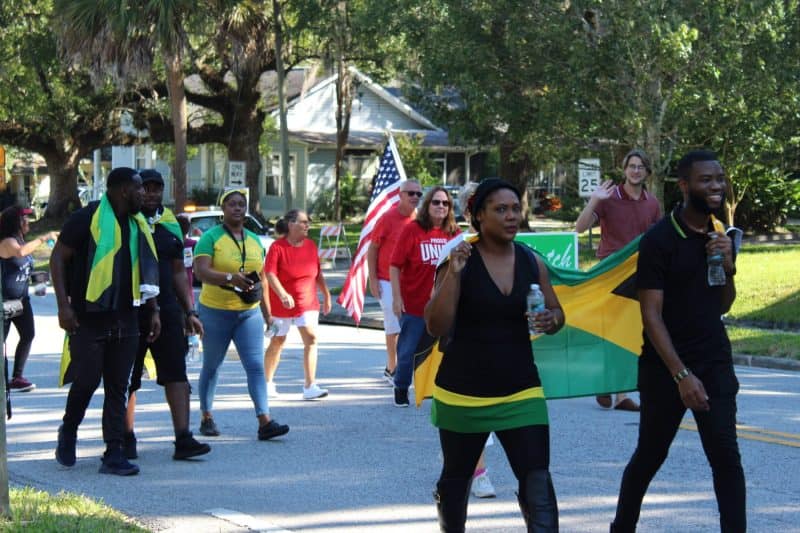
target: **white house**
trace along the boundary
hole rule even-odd
[[[375,173],[379,156],[386,141],[386,134],[422,136],[424,148],[431,152],[441,171],[442,183],[456,185],[464,183],[467,175],[476,180],[486,154],[477,147],[454,146],[450,144],[447,133],[393,94],[352,67],[355,89],[346,154],[346,164],[351,173],[358,178],[370,180]],[[335,74],[300,93],[287,105],[287,119],[290,141],[289,145],[291,181],[295,208],[308,209],[320,192],[333,187],[336,145],[335,102]],[[228,164],[224,146],[201,146],[197,156],[187,163],[188,189],[222,188],[226,184]],[[271,154],[263,158],[259,188],[262,210],[267,217],[283,214],[287,209],[282,193],[280,147],[275,143]],[[169,180],[169,167],[146,145],[113,148],[112,166],[155,167]],[[171,187],[168,182],[165,194],[167,202],[172,201]]]

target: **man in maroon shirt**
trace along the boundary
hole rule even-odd
[[[596,256],[602,259],[625,246],[660,219],[661,213],[658,201],[644,189],[645,180],[652,172],[650,161],[643,151],[634,149],[623,158],[623,165],[625,180],[622,184],[616,185],[610,180],[605,181],[593,193],[576,222],[576,232],[583,233],[599,220],[601,231],[600,243]],[[616,409],[638,411],[639,407],[634,401],[623,394],[617,394],[617,401],[613,404]],[[598,395],[595,400],[603,407],[609,408],[613,405],[611,395]]]
[[[394,247],[404,227],[415,218],[416,208],[422,196],[420,184],[415,180],[405,180],[400,187],[399,202],[380,219],[373,233],[373,238],[367,253],[367,260],[369,271],[369,286],[371,295],[380,301],[384,317],[384,326],[386,339],[387,359],[384,378],[392,385],[397,361],[397,344],[400,328],[398,318],[393,311],[392,293],[389,272],[390,261]]]

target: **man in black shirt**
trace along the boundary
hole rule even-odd
[[[157,292],[157,271],[144,271],[155,266],[152,240],[140,230],[147,225],[139,214],[143,192],[141,179],[134,169],[121,167],[112,170],[107,179],[107,192],[99,202],[93,202],[72,214],[63,227],[50,259],[51,274],[58,307],[59,324],[69,335],[70,362],[65,381],[72,381],[67,400],[62,425],[59,429],[56,459],[61,465],[70,467],[75,464],[77,431],[90,401],[102,378],[104,386],[104,397],[102,427],[106,449],[99,472],[130,476],[139,472],[139,467],[128,462],[122,452],[125,409],[125,394],[136,351],[139,323],[136,307],[142,304],[149,309],[145,321],[149,340],[154,340],[160,334],[160,321],[155,296]]]
[[[736,435],[736,398],[738,383],[733,367],[730,342],[720,316],[729,310],[735,298],[735,252],[722,224],[711,215],[723,205],[726,177],[716,155],[705,150],[690,152],[679,161],[677,170],[684,203],[648,231],[640,242],[637,272],[637,284],[644,328],[643,352],[639,362],[638,382],[641,401],[640,426],[637,447],[624,472],[612,532],[631,532],[635,530],[643,498],[649,484],[666,458],[686,409],[691,409],[711,468],[723,533],[746,531],[745,484]],[[708,257],[719,253],[723,255],[724,285],[709,285]]]
[[[190,386],[187,379],[185,355],[187,350],[185,330],[202,335],[203,327],[192,305],[191,291],[183,260],[183,234],[179,224],[173,213],[162,205],[164,182],[160,173],[152,169],[143,169],[140,173],[145,191],[142,212],[150,226],[158,254],[159,286],[158,304],[160,308],[161,334],[154,342],[148,342],[144,331],[139,340],[139,346],[129,389],[124,446],[124,453],[129,460],[137,457],[136,438],[134,432],[134,417],[136,402],[136,391],[140,388],[146,352],[150,350],[156,365],[157,382],[164,387],[166,399],[170,409],[175,435],[175,450],[173,456],[177,461],[209,453],[210,446],[195,440],[189,428],[190,398]],[[147,311],[140,310],[141,321]]]

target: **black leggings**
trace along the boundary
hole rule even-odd
[[[549,425],[535,425],[495,432],[504,449],[515,476],[520,484],[524,483],[527,473],[534,470],[545,470],[549,468]],[[439,431],[444,462],[440,480],[470,480],[473,474],[478,460],[487,440],[489,433],[459,433],[441,429]]]
[[[13,372],[11,378],[22,377],[25,365],[30,353],[32,342],[35,336],[34,317],[29,297],[26,296],[21,299],[23,306],[23,310],[22,314],[14,318],[4,321],[4,340],[7,339],[11,323],[13,323],[17,330],[19,335],[19,340],[15,351]]]

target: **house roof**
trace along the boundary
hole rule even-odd
[[[466,147],[451,145],[446,131],[440,130],[389,130],[396,135],[410,135],[422,137],[422,146],[429,149],[439,151],[464,151]],[[370,131],[349,131],[346,149],[366,149],[381,150],[386,142],[388,132]],[[306,144],[332,148],[336,148],[336,132],[289,131],[290,137],[294,140]]]

